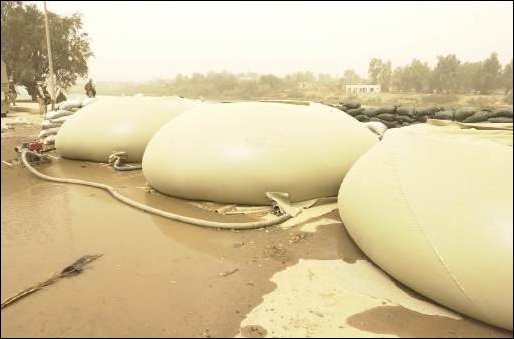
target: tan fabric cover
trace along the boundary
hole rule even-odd
[[[450,308],[488,323],[512,330],[513,254],[513,156],[512,143],[512,127],[496,131],[487,126],[484,131],[449,123],[439,126],[424,124],[387,131],[383,140],[358,160],[346,176],[340,189],[338,202],[341,217],[348,231],[359,246],[374,262],[399,281],[420,293]]]
[[[266,197],[265,192],[288,192],[292,203],[319,197],[336,195],[345,173],[359,157],[378,141],[378,137],[366,127],[353,118],[334,108],[320,104],[294,105],[279,103],[244,102],[205,105],[194,109],[168,123],[150,141],[143,159],[143,173],[150,185],[161,192],[182,198],[230,203],[255,205],[271,203]]]
[[[56,147],[59,154],[66,158],[106,162],[113,151],[124,151],[128,153],[128,162],[140,162],[147,143],[156,131],[171,119],[199,103],[196,101],[174,97],[161,98],[143,97],[139,98],[129,97],[102,97],[82,108],[76,113],[70,116],[60,129],[56,138]]]

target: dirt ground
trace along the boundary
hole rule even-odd
[[[278,226],[265,229],[242,231],[222,231],[183,224],[148,214],[127,206],[112,198],[108,193],[94,188],[52,183],[39,179],[20,166],[1,165],[1,299],[43,280],[85,254],[103,254],[79,275],[59,281],[1,311],[1,337],[235,337],[285,336],[259,323],[246,324],[254,309],[282,286],[279,278],[302,262],[353,265],[357,262],[373,266],[347,235],[336,211],[323,217],[338,221],[319,226],[314,233],[303,231],[302,224],[286,229]],[[511,333],[465,317],[459,319],[438,315],[427,315],[399,305],[383,303],[353,315],[339,326],[361,332],[361,336],[474,337],[513,337]],[[97,181],[113,185],[122,193],[138,201],[180,214],[213,220],[234,221],[253,220],[247,216],[225,216],[195,207],[186,201],[149,192],[141,172],[117,172],[102,164],[60,159],[48,164],[37,166],[38,170],[51,175]],[[35,137],[39,131],[37,124],[15,126],[1,135],[1,160],[9,161],[15,158],[14,146]],[[270,311],[268,320],[278,324],[289,315]],[[398,284],[398,288],[415,301],[425,302],[424,298]],[[315,317],[327,319],[328,315],[316,310]],[[307,295],[310,290],[299,290],[299,303],[303,294]],[[291,285],[300,288],[302,282],[292,280]],[[300,332],[312,336],[320,332]]]

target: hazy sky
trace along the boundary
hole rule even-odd
[[[394,66],[406,64],[415,57],[434,65],[437,55],[454,53],[462,60],[474,61],[484,59],[493,51],[497,52],[502,63],[509,61],[513,54],[513,2],[339,2],[271,2],[261,3],[207,2],[117,2],[47,1],[48,9],[60,14],[82,12],[85,29],[90,35],[94,58],[90,59],[90,76],[97,80],[132,80],[137,81],[200,72],[217,71],[271,73],[281,75],[304,70],[340,74],[346,69],[353,69],[365,76],[370,59],[376,57],[391,60]]]

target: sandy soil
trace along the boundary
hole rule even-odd
[[[50,276],[82,255],[102,253],[102,257],[90,264],[83,274],[62,280],[1,311],[1,337],[232,337],[239,334],[245,337],[260,337],[274,334],[260,324],[241,326],[244,318],[263,302],[263,297],[278,288],[272,277],[298,264],[300,259],[335,261],[351,264],[368,260],[351,240],[339,222],[318,227],[315,233],[303,232],[300,225],[287,229],[279,227],[246,231],[222,231],[191,226],[147,214],[122,204],[104,192],[93,188],[58,184],[42,181],[20,166],[11,167],[1,164],[1,299]],[[345,326],[374,333],[379,336],[472,337],[512,337],[512,333],[466,318],[458,320],[442,316],[422,314],[402,307],[389,305],[370,309],[351,316]],[[43,172],[53,175],[86,179],[109,183],[128,196],[145,203],[178,213],[213,220],[235,221],[252,219],[246,216],[223,216],[197,208],[185,201],[150,192],[140,172],[120,173],[100,164],[60,159],[50,164],[37,166]],[[2,134],[1,160],[13,160],[13,145],[32,139],[39,130],[37,125],[19,125]],[[424,298],[400,285],[402,290],[420,301]],[[332,212],[330,218],[339,219],[337,212]],[[269,314],[279,320],[283,315]]]

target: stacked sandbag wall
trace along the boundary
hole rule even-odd
[[[55,142],[55,138],[60,128],[67,119],[69,118],[82,107],[87,105],[95,100],[94,98],[83,100],[69,100],[62,102],[57,105],[56,109],[51,111],[47,112],[41,125],[41,131],[38,136],[42,140],[45,145],[53,145]]]
[[[493,108],[489,107],[483,108],[467,107],[461,108],[446,108],[437,106],[421,107],[384,105],[386,106],[364,106],[357,102],[353,101],[339,103],[336,107],[362,122],[367,122],[376,121],[385,124],[388,128],[401,127],[424,122],[428,119],[436,119],[457,121],[467,123],[478,123],[482,122],[501,123],[513,123],[513,110],[512,106],[501,107]]]

